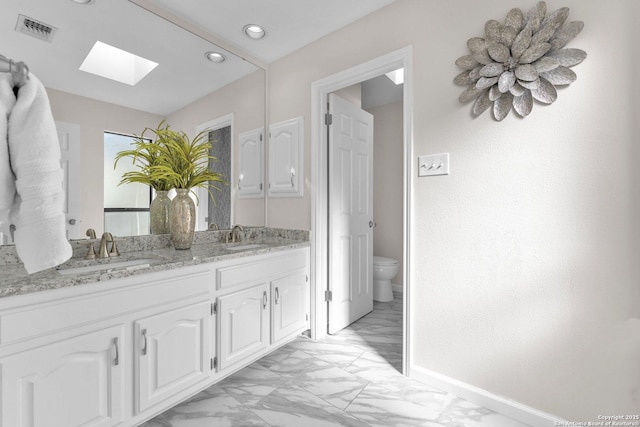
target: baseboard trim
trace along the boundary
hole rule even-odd
[[[559,425],[566,421],[560,418],[512,400],[496,395],[485,390],[444,375],[415,365],[411,365],[410,372],[410,377],[425,384],[441,390],[448,392],[471,402],[492,410],[496,412],[533,427],[551,427]]]

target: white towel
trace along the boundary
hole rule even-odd
[[[8,117],[15,104],[16,100],[12,87],[13,83],[11,73],[0,73],[0,225],[8,220],[9,211],[14,202],[15,192],[15,177],[11,168],[9,156],[9,148],[7,139],[8,131]],[[8,230],[8,224],[6,224],[6,230]]]
[[[15,198],[10,211],[9,219],[16,226],[15,239],[17,252],[28,273],[32,273],[59,265],[71,257],[72,249],[66,237],[64,209],[63,173],[60,163],[60,150],[57,133],[45,88],[34,75],[30,74],[28,82],[19,89],[18,95],[8,120],[8,142],[11,166],[15,177]]]

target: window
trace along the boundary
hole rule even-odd
[[[116,169],[114,169],[114,160],[118,152],[132,148],[135,137],[111,132],[104,132],[104,222],[105,230],[117,236],[145,235],[150,233],[150,216],[149,211],[152,194],[152,188],[146,185],[134,183],[119,185],[122,175],[126,172],[138,169],[129,158],[123,158],[119,161]]]

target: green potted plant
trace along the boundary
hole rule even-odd
[[[131,149],[121,151],[115,156],[114,169],[122,158],[130,158],[133,164],[137,166],[138,170],[131,171],[124,173],[119,185],[130,183],[139,183],[147,185],[154,189],[156,194],[150,205],[150,225],[152,234],[164,234],[169,233],[169,209],[171,201],[168,196],[168,192],[173,188],[173,184],[168,180],[156,168],[163,163],[161,148],[164,144],[168,125],[164,126],[162,121],[156,129],[145,128],[140,136],[136,135]],[[150,132],[154,135],[150,137],[144,136],[146,132]]]
[[[159,130],[161,142],[157,147],[159,155],[158,162],[152,166],[152,176],[165,181],[172,187],[176,189],[177,194],[171,202],[169,220],[173,244],[176,249],[190,249],[193,240],[195,225],[195,204],[189,194],[196,187],[206,188],[213,200],[211,189],[219,189],[218,184],[226,184],[224,177],[220,174],[209,170],[209,162],[216,159],[210,155],[211,143],[208,139],[208,130],[201,131],[191,139],[185,132],[172,130],[167,126]]]

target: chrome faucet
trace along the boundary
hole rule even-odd
[[[237,224],[232,227],[230,234],[232,243],[233,242],[240,241],[242,236],[238,233],[244,231],[243,227],[241,225]]]

